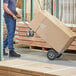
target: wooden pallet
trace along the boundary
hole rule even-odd
[[[30,28],[26,27],[28,26],[23,23],[17,23],[16,34],[15,39],[17,44],[24,44],[34,47],[32,46],[45,47],[49,48],[51,46],[49,45],[42,39],[35,33],[34,32],[34,37],[26,37],[26,34],[29,29]]]
[[[15,43],[20,44],[25,44],[30,46],[34,48],[37,47],[48,48],[52,47],[42,39],[35,33],[34,37],[28,37],[30,38],[26,37],[26,34],[29,29],[28,25],[25,25],[25,24],[21,22],[22,23],[18,22],[20,23],[17,23],[16,34],[15,39],[17,42]],[[72,43],[70,47],[67,49],[72,50],[76,50],[76,38]],[[71,27],[70,29],[72,29],[75,33],[76,31],[76,26],[75,28]]]
[[[68,50],[75,50],[76,52],[76,38],[72,43],[70,47],[69,46]],[[70,27],[71,30],[76,33],[76,27]]]
[[[53,64],[51,64],[40,62],[33,61],[23,60],[18,59],[14,59],[12,60],[4,61],[0,62],[0,76],[63,76],[61,75],[66,76],[76,76],[76,68],[74,67],[65,66]]]
[[[4,41],[7,35],[7,32],[6,25],[3,21],[3,39]]]

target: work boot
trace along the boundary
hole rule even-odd
[[[9,54],[5,52],[5,49],[3,49],[3,55],[7,56]]]
[[[9,56],[12,57],[21,57],[21,55],[16,53],[15,51],[10,50],[9,52]]]

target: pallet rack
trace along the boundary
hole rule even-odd
[[[3,58],[3,0],[0,0],[0,60],[4,59]]]

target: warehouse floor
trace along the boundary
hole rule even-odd
[[[27,48],[18,48],[17,46],[15,50],[17,50],[15,51],[21,54],[21,58],[18,59],[29,60],[41,62],[54,64],[63,65],[69,66],[76,67],[76,54],[64,53],[63,56],[58,59],[57,59],[53,61],[48,60],[46,56],[47,52],[35,49],[33,50],[31,50]],[[4,56],[5,60],[10,60],[15,59],[17,58],[8,57],[10,56],[5,56],[5,58]],[[8,48],[7,51],[8,53]]]

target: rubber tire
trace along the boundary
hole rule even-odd
[[[34,35],[34,31],[33,30],[29,30],[26,34],[27,37],[33,37]]]
[[[34,31],[33,30],[29,30],[31,38],[32,37],[34,36]]]
[[[57,58],[58,54],[54,49],[50,49],[47,53],[47,58],[50,60],[55,60]]]
[[[30,33],[29,30],[26,34],[27,37],[30,37]]]

